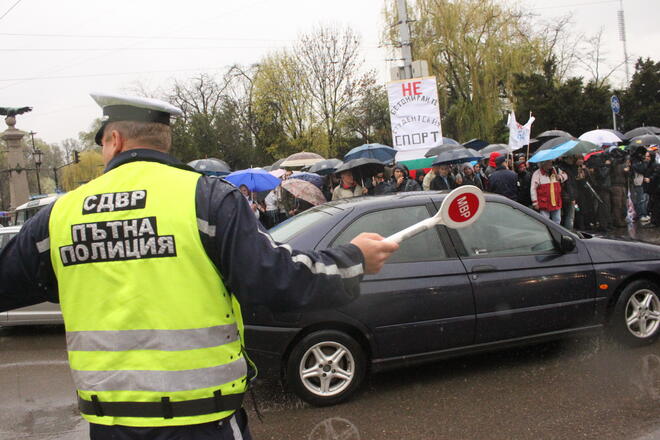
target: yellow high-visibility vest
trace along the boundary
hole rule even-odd
[[[73,377],[80,399],[97,402],[180,402],[245,392],[247,367],[242,351],[242,322],[238,305],[225,287],[217,269],[205,252],[201,240],[195,206],[195,192],[199,174],[153,162],[139,161],[122,165],[60,198],[53,207],[49,225],[51,258],[58,283],[60,303],[65,323],[68,354]],[[107,425],[146,426],[167,426],[203,423],[228,417],[231,411],[176,417],[119,417],[82,414],[89,422]]]

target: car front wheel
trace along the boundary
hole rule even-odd
[[[366,369],[366,361],[363,349],[353,338],[345,333],[334,330],[323,330],[308,334],[294,347],[288,360],[286,373],[287,381],[293,390],[300,398],[309,403],[318,406],[325,406],[337,404],[349,398],[358,388],[364,377]]]
[[[653,342],[660,333],[660,288],[654,283],[644,280],[636,280],[625,287],[616,305],[613,318],[613,322],[615,333],[619,340],[627,345],[642,345]]]

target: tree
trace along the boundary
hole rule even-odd
[[[560,129],[567,131],[576,136],[598,127],[607,127],[610,121],[609,104],[609,98],[611,91],[608,86],[591,81],[585,85],[582,78],[570,78],[564,81],[558,81],[555,76],[556,64],[552,60],[545,63],[543,74],[534,73],[525,75],[521,74],[516,75],[513,91],[517,100],[516,110],[518,114],[526,114],[531,111],[537,119],[533,126],[534,133],[540,133],[547,130]]]
[[[379,143],[387,145],[391,145],[391,129],[388,99],[385,87],[381,86],[374,86],[367,89],[352,110],[342,121],[341,126],[341,130],[345,133],[346,145],[338,149],[338,157],[341,157],[352,148],[367,143]]]
[[[512,89],[516,73],[540,72],[548,49],[542,38],[532,30],[529,16],[521,11],[492,0],[418,0],[412,10],[412,43],[414,58],[427,60],[438,81],[444,132],[460,139],[478,138],[493,139],[502,122],[505,103],[514,101]],[[396,12],[386,14],[393,29],[397,21]],[[394,41],[397,37],[391,33],[390,38]]]
[[[313,110],[317,118],[324,125],[329,157],[335,155],[341,142],[339,130],[341,119],[350,113],[368,89],[376,83],[374,72],[360,73],[360,67],[363,61],[359,55],[360,43],[359,36],[350,28],[340,29],[333,27],[320,27],[307,34],[303,34],[294,49],[293,54],[298,69],[305,73],[300,76],[303,89],[311,98]]]
[[[607,52],[602,48],[603,29],[601,28],[597,34],[587,39],[582,48],[581,54],[576,57],[592,78],[590,81],[594,83],[596,87],[600,87],[606,85],[609,79],[624,63],[624,61],[612,67],[606,64],[606,60]]]
[[[630,129],[640,126],[660,126],[660,62],[655,62],[649,58],[645,59],[639,58],[635,65],[635,72],[628,88],[622,95],[622,113],[625,118],[626,128]]]
[[[294,56],[284,50],[265,57],[260,63],[255,80],[254,100],[253,107],[257,121],[257,138],[265,144],[265,149],[274,157],[285,157],[293,153],[305,150],[316,152],[325,156],[329,152],[327,140],[323,138],[320,128],[320,123],[315,116],[312,98],[303,85],[307,81],[303,78],[307,73],[298,65]]]
[[[61,168],[60,179],[62,188],[66,191],[70,191],[87,182],[101,175],[103,171],[103,159],[101,153],[92,150],[88,150],[80,153],[80,163]]]

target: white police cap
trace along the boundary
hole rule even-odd
[[[95,142],[100,146],[105,126],[110,122],[123,121],[131,121],[159,123],[169,125],[171,116],[180,116],[183,114],[180,109],[166,102],[157,99],[123,95],[102,93],[91,93],[90,95],[103,110],[102,124],[95,137]]]

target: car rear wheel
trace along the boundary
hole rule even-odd
[[[636,346],[651,343],[660,335],[660,289],[656,284],[646,280],[636,280],[625,287],[615,307],[613,319],[613,326],[616,336],[623,344]]]
[[[364,377],[366,369],[366,359],[363,349],[357,341],[345,333],[334,330],[324,330],[311,333],[298,342],[292,351],[287,363],[286,377],[288,383],[296,394],[305,401],[313,405],[320,406],[334,405],[348,399],[359,387]]]

